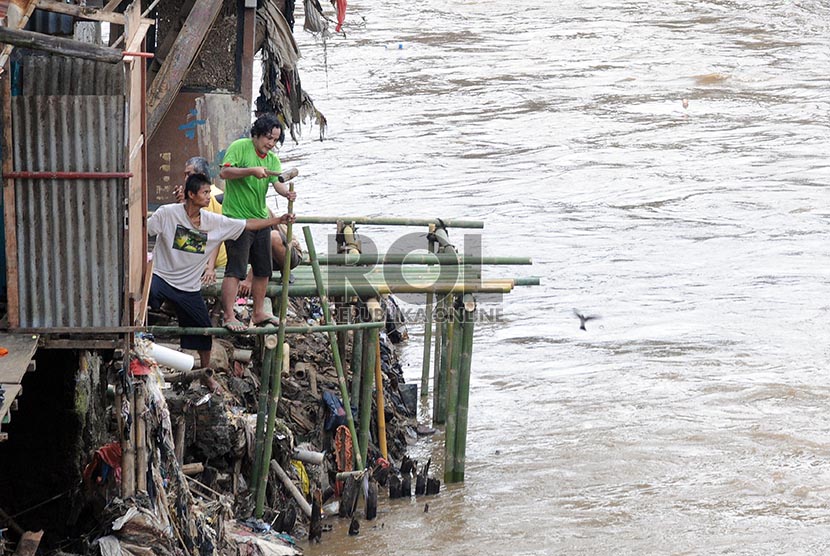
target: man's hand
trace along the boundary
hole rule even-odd
[[[202,285],[207,286],[214,284],[216,281],[216,275],[215,268],[211,267],[206,267],[205,271],[202,276]]]
[[[286,213],[279,217],[279,224],[283,224],[294,223],[296,219],[296,215],[292,213]]]
[[[252,176],[258,179],[264,179],[269,177],[269,171],[264,167],[251,167],[250,170]]]
[[[184,185],[176,185],[173,189],[173,195],[177,203],[184,203]]]
[[[289,190],[284,193],[285,194],[281,193],[281,195],[290,201],[295,201],[297,196],[296,191],[291,191]]]
[[[246,279],[239,282],[238,291],[238,297],[248,297],[251,292],[251,284],[250,280],[246,278]]]

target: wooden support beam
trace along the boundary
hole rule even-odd
[[[125,25],[126,18],[123,13],[108,11],[72,4],[68,4],[55,0],[37,0],[37,8],[46,11],[68,15],[81,19],[105,22],[120,25]],[[149,19],[141,21],[143,23],[154,24],[154,20]]]
[[[7,16],[7,24],[8,28],[21,29],[26,26],[31,15],[35,10],[38,0],[17,0],[9,5]],[[13,48],[13,44],[6,44],[0,54],[0,72],[4,69]]]
[[[174,101],[188,71],[201,47],[208,32],[219,13],[223,4],[223,0],[203,0],[194,4],[171,50],[151,84],[147,99],[147,135],[151,138]]]
[[[110,12],[114,11],[117,7],[119,7],[123,0],[110,0],[104,7],[102,10],[104,12]]]
[[[122,52],[116,49],[94,45],[73,40],[22,30],[15,30],[0,26],[0,42],[10,45],[46,51],[74,58],[79,58],[110,63],[119,63],[122,59]]]

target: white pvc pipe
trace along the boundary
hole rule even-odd
[[[159,365],[182,371],[190,371],[194,366],[194,356],[174,350],[151,342],[151,355]]]

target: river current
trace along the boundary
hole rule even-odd
[[[444,488],[438,497],[383,502],[376,522],[363,522],[359,537],[347,537],[347,522],[334,519],[320,546],[301,545],[308,555],[655,554],[827,554],[830,549],[830,255],[830,162],[830,1],[680,0],[605,1],[351,0],[343,34],[322,43],[301,30],[301,8],[297,10],[303,84],[330,122],[326,141],[316,141],[317,129],[306,127],[298,145],[288,142],[279,153],[285,165],[299,167],[297,213],[479,219],[487,223],[483,231],[450,230],[452,240],[463,246],[465,233],[481,235],[484,254],[533,256],[533,267],[489,267],[486,276],[541,276],[541,287],[518,287],[500,303],[482,304],[499,318],[476,326],[465,483]],[[423,325],[413,322],[403,353],[407,380],[419,383]],[[382,252],[403,233],[424,233],[423,228],[361,227]],[[420,462],[433,454],[440,478],[441,434],[411,449]],[[581,331],[573,309],[602,316]],[[327,228],[316,226],[315,235],[323,244]]]

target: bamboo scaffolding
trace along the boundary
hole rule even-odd
[[[480,293],[508,293],[513,289],[514,281],[509,279],[486,281],[480,284],[467,284],[455,281],[449,282],[400,283],[388,284],[350,284],[340,283],[336,285],[324,283],[321,275],[321,284],[319,293],[315,285],[307,284],[293,284],[288,287],[290,297],[311,297],[319,295],[350,297],[354,296],[363,297],[376,297],[381,295],[411,293],[425,293],[430,292],[447,294]],[[221,291],[220,287],[215,285],[202,288],[202,294],[213,297],[218,297]],[[269,284],[266,289],[266,296],[275,297],[282,293],[282,285],[275,285]]]
[[[433,398],[433,420],[435,424],[444,424],[447,418],[448,388],[448,376],[452,358],[454,353],[454,344],[453,342],[455,333],[454,318],[454,314],[455,296],[448,296],[444,301],[444,312],[446,316],[442,330],[441,347],[441,358],[437,383]]]
[[[271,457],[276,415],[279,398],[281,394],[281,382],[285,349],[286,322],[289,293],[288,289],[282,289],[279,311],[279,322],[277,340],[277,350],[272,370],[269,406],[265,443],[262,457],[263,463],[261,469],[265,469]],[[262,473],[259,478],[254,516],[261,520],[263,513],[267,482],[267,473]],[[282,277],[288,283],[291,269],[290,247],[288,246],[285,253]],[[289,221],[286,226],[286,245],[290,246],[292,241],[293,237],[293,223]],[[293,200],[289,198],[287,210],[287,214],[293,214]],[[294,192],[294,184],[289,182],[289,193]]]
[[[339,351],[335,332],[329,330],[328,335],[337,374],[348,426],[353,442],[357,439],[353,416],[351,410],[349,395]],[[322,306],[326,325],[330,324],[332,320],[325,289],[320,272],[320,267],[317,263],[316,253],[310,228],[305,225],[303,231],[317,286],[317,292]],[[359,450],[354,449],[357,470],[362,470],[364,466]]]
[[[352,381],[352,398],[358,398],[360,390],[360,373],[361,373],[365,339],[364,329],[353,329],[352,351],[350,365]]]

